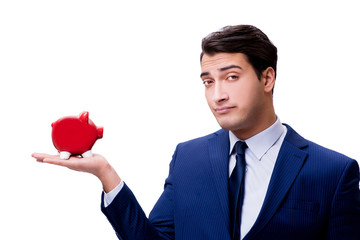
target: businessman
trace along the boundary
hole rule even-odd
[[[277,49],[262,31],[252,25],[239,25],[226,27],[205,37],[202,42],[201,65],[201,79],[204,85],[206,99],[210,108],[222,129],[217,132],[179,144],[174,152],[164,190],[147,219],[145,215],[132,192],[104,157],[98,155],[88,158],[73,157],[68,160],[60,160],[58,156],[36,153],[32,154],[38,161],[64,166],[74,170],[89,172],[98,177],[103,185],[102,210],[115,230],[119,239],[144,240],[148,239],[205,240],[240,240],[297,240],[360,240],[360,210],[359,167],[356,161],[336,152],[320,146],[304,138],[288,125],[282,123],[275,112],[273,104],[273,91],[276,79]]]

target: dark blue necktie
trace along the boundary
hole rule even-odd
[[[245,150],[247,147],[246,142],[239,141],[235,144],[234,148],[236,152],[236,164],[234,169],[229,179],[229,201],[231,222],[232,240],[239,240],[240,238],[241,214],[244,195],[244,186],[245,178],[244,180],[246,164],[245,159]]]

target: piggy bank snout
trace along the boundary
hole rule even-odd
[[[97,134],[99,139],[103,137],[103,127],[97,127]]]

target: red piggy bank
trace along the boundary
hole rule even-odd
[[[92,156],[91,150],[96,140],[102,138],[103,134],[103,127],[97,127],[89,118],[89,112],[84,112],[77,116],[70,116],[61,118],[55,122],[51,124],[52,128],[52,140],[55,147],[59,152],[61,159],[68,159],[72,155],[81,155],[84,157],[88,157]]]

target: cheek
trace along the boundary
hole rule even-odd
[[[210,89],[205,89],[205,97],[207,102],[209,106],[211,105],[212,95],[210,91]]]
[[[235,100],[237,104],[244,107],[249,107],[251,108],[259,99],[259,91],[260,91],[259,87],[256,83],[254,84],[242,84],[236,87],[235,86],[230,89],[233,99],[234,102]]]

